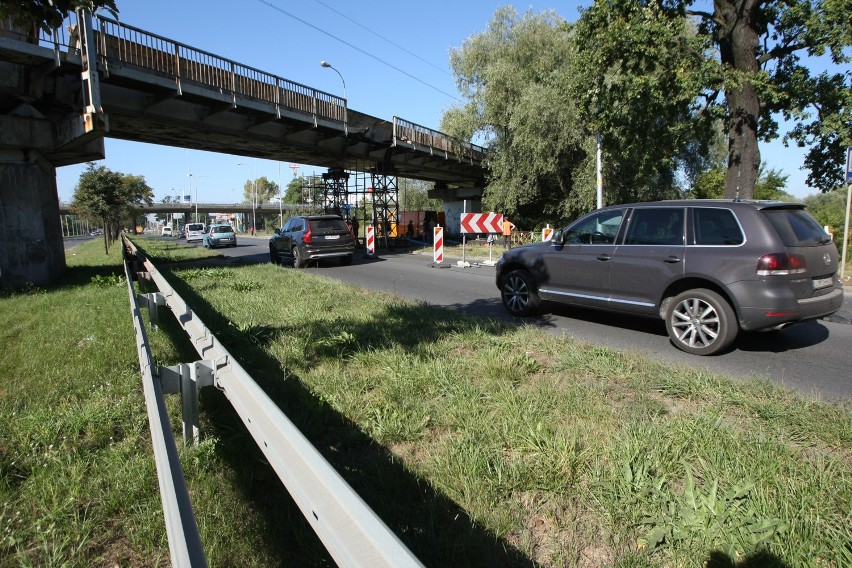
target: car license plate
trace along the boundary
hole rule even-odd
[[[813,289],[818,289],[826,287],[831,286],[833,282],[833,278],[831,277],[815,279],[812,282]]]
[[[327,240],[338,240],[340,239],[340,235],[328,235],[324,238]]]

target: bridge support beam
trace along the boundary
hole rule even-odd
[[[56,182],[55,167],[38,151],[0,148],[0,283],[15,286],[28,284],[45,285],[56,281],[64,271],[66,266]],[[0,117],[0,130],[5,127]]]

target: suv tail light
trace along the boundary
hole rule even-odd
[[[761,276],[774,275],[783,275],[800,274],[806,272],[806,261],[804,257],[798,254],[786,253],[773,253],[764,255],[758,260],[757,267],[757,274]]]
[[[310,225],[308,225],[307,229],[303,235],[302,241],[305,243],[311,243],[312,241],[312,233]]]

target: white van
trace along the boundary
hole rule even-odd
[[[186,238],[187,242],[198,241],[202,241],[204,237],[205,229],[205,225],[202,223],[187,223],[185,228],[186,230]]]
[[[161,235],[166,236],[171,236],[173,235],[173,231],[171,226],[163,226],[161,231]]]

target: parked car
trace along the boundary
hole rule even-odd
[[[557,232],[552,241],[524,246],[504,252],[496,266],[496,283],[507,311],[522,317],[536,312],[542,299],[590,308],[664,319],[672,343],[683,351],[700,355],[715,354],[731,345],[740,330],[755,331],[779,330],[797,322],[828,316],[840,309],[844,294],[837,274],[839,253],[829,236],[800,204],[762,201],[686,200],[617,205],[596,210]]]
[[[186,230],[184,226],[180,226],[178,230],[178,238],[181,239],[185,239],[186,237]]]
[[[186,238],[187,242],[199,241],[203,241],[205,233],[205,227],[204,223],[187,223],[185,227],[186,227]]]
[[[275,229],[275,233],[269,240],[270,260],[274,263],[280,263],[284,259],[291,260],[295,268],[302,268],[311,260],[330,258],[338,258],[342,264],[346,265],[352,262],[355,245],[354,236],[349,226],[342,217],[335,215],[322,215],[320,216],[297,216],[286,221],[281,229]]]
[[[204,235],[203,242],[204,246],[212,249],[218,246],[237,246],[237,239],[233,228],[227,224],[213,225],[208,227]]]
[[[166,236],[172,236],[173,232],[172,227],[170,226],[163,226],[161,231],[161,235]]]

